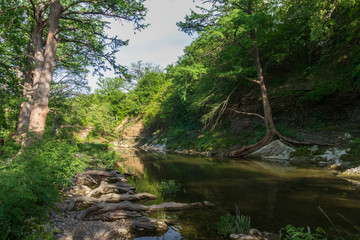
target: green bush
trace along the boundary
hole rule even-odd
[[[49,139],[35,141],[24,148],[22,154],[2,167],[0,171],[0,239],[42,239],[51,238],[52,234],[46,233],[42,225],[46,220],[45,209],[54,207],[54,203],[59,199],[59,190],[72,184],[72,177],[78,172],[82,172],[87,165],[85,160],[81,158],[76,158],[75,155],[78,150],[77,146],[72,145],[66,142]]]
[[[327,240],[326,235],[326,231],[319,227],[314,231],[316,232],[312,233],[309,227],[305,229],[304,227],[300,228],[297,228],[290,224],[281,229],[279,235],[279,239],[286,240]]]

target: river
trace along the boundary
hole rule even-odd
[[[293,165],[283,161],[256,161],[221,159],[215,158],[143,153],[135,151],[123,155],[125,161],[120,164],[124,171],[137,175],[132,179],[138,190],[157,194],[157,184],[163,180],[173,180],[181,185],[181,190],[174,196],[159,199],[158,202],[166,201],[193,202],[206,200],[215,204],[215,208],[205,208],[173,213],[166,213],[164,217],[176,220],[176,224],[163,236],[146,236],[135,238],[139,240],[164,239],[221,239],[216,233],[216,223],[220,217],[228,213],[234,214],[235,206],[239,207],[241,214],[251,216],[251,226],[262,231],[277,232],[283,227],[289,224],[299,227],[309,226],[313,229],[320,226],[327,230],[331,225],[319,208],[320,206],[335,224],[350,229],[351,225],[348,221],[360,226],[360,186],[339,178],[332,171],[310,165]]]

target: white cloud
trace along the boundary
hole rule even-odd
[[[177,22],[184,20],[185,16],[190,13],[190,9],[195,9],[196,4],[191,0],[150,0],[144,3],[148,9],[148,13],[146,18],[146,22],[151,24],[149,27],[135,34],[132,25],[128,23],[112,22],[111,27],[107,32],[108,34],[112,36],[116,35],[123,40],[130,39],[129,46],[122,47],[117,55],[118,63],[125,66],[129,66],[131,62],[136,62],[140,60],[144,62],[149,62],[160,65],[164,67],[177,61],[178,57],[182,55],[184,47],[190,44],[193,38],[182,32],[178,31]],[[89,85],[93,88],[96,86],[94,77],[89,80]],[[109,77],[114,75],[108,71],[105,75]]]

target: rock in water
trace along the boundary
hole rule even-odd
[[[288,146],[283,143],[279,140],[274,140],[276,141],[273,141],[269,144],[251,154],[248,155],[252,157],[257,157],[269,159],[279,159],[286,160],[290,159],[290,154],[295,151],[295,149]]]

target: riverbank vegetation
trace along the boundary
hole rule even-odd
[[[114,53],[128,42],[106,36],[103,29],[109,25],[101,16],[133,22],[136,30],[144,29],[147,25],[143,22],[146,12],[142,0],[120,3],[69,1],[50,0],[45,2],[1,1],[0,14],[0,122],[0,225],[1,239],[35,239],[51,237],[44,229],[46,218],[45,209],[51,208],[59,198],[59,191],[70,185],[72,177],[86,168],[111,168],[119,158],[116,154],[107,152],[108,145],[81,144],[96,140],[103,143],[119,138],[124,127],[132,124],[132,119],[141,119],[146,127],[145,136],[163,138],[169,149],[182,149],[189,148],[201,151],[219,151],[231,149],[231,156],[243,156],[267,144],[275,138],[295,144],[308,144],[308,139],[297,133],[301,130],[350,133],[352,142],[340,143],[349,149],[343,160],[359,161],[359,139],[360,60],[360,2],[352,0],[258,1],[210,1],[211,7],[194,11],[178,24],[179,29],[196,37],[177,62],[162,69],[156,65],[139,61],[126,69],[116,63]],[[98,79],[98,88],[91,94],[86,87],[86,74],[91,66],[98,72],[108,68],[108,64],[117,71],[119,77]],[[158,187],[166,191],[177,191],[180,186],[163,184]]]

